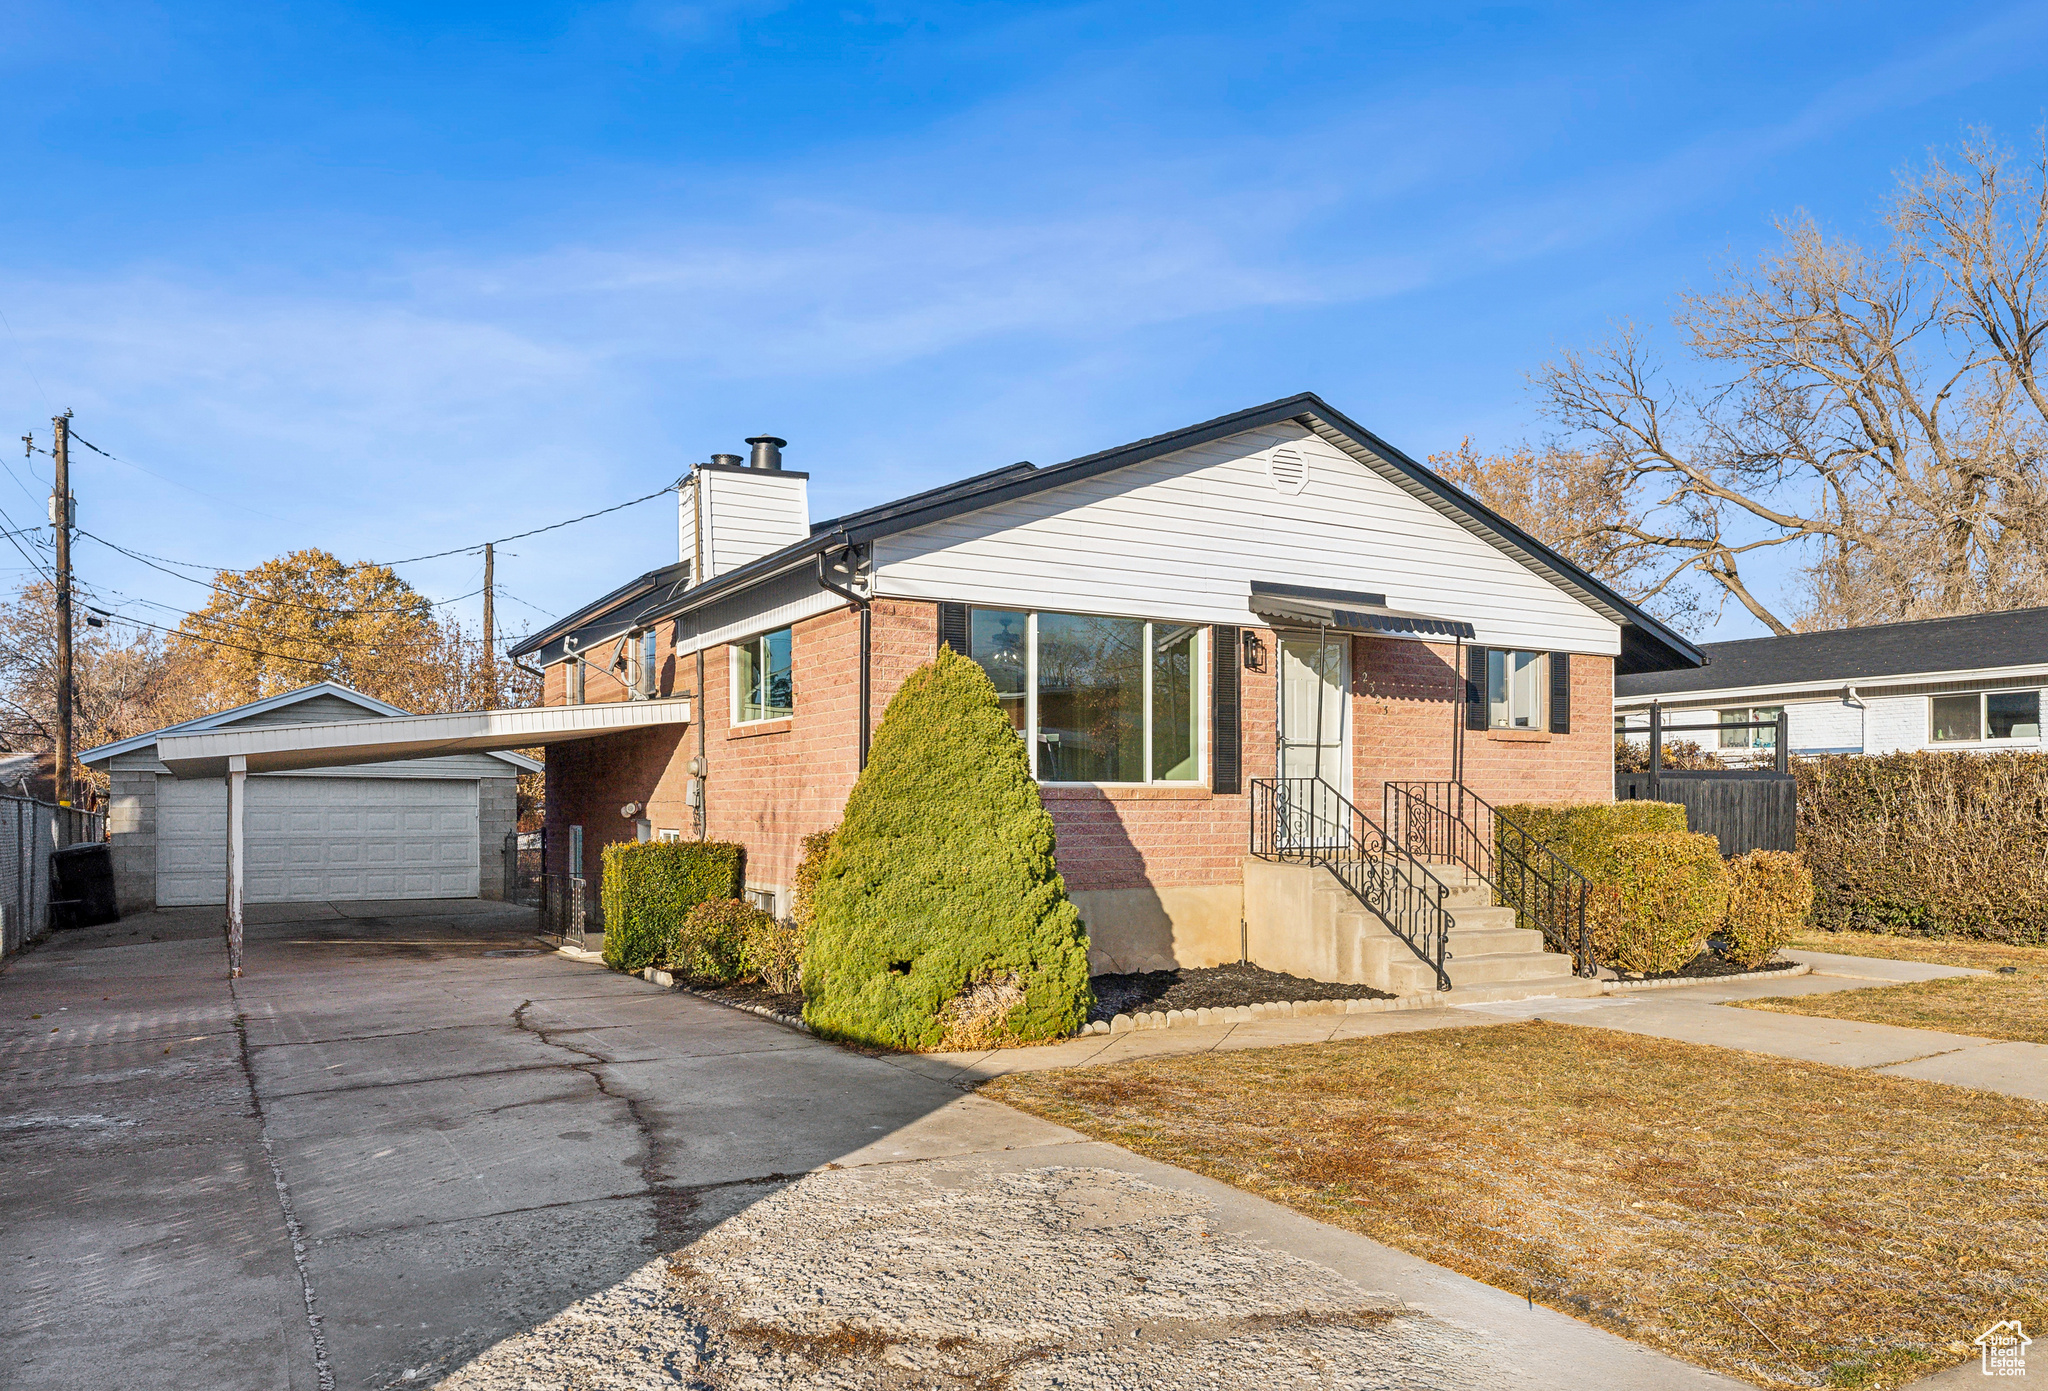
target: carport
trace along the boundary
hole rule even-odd
[[[660,726],[689,724],[692,706],[688,699],[656,699],[329,722],[232,728],[164,735],[158,741],[158,760],[178,779],[225,778],[227,789],[227,837],[226,894],[230,976],[241,975],[244,907],[246,782],[249,774],[410,760],[459,753],[496,752],[568,742]]]

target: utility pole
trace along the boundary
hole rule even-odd
[[[58,705],[54,775],[54,794],[59,805],[70,806],[73,717],[72,586],[70,542],[73,508],[68,475],[68,426],[70,412],[53,417],[54,485],[50,513],[56,536],[56,592],[55,599],[57,651],[56,700]]]
[[[490,707],[495,709],[498,699],[495,672],[494,577],[494,544],[486,543],[484,550],[483,596],[482,621],[484,645],[484,668],[490,695]]]

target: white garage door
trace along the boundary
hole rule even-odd
[[[474,897],[478,891],[478,784],[466,780],[251,776],[247,782],[245,895],[248,902]],[[158,903],[165,905],[219,904],[225,902],[226,792],[224,781],[159,778],[157,787]]]

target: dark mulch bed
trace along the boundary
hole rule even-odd
[[[1769,972],[1794,969],[1798,963],[1787,960],[1774,960],[1759,966],[1743,966],[1728,960],[1711,951],[1705,951],[1677,971],[1644,975],[1618,974],[1620,979],[1629,981],[1683,979],[1701,979],[1757,972]]]
[[[1097,975],[1091,981],[1097,1000],[1089,1015],[1090,1022],[1111,1020],[1116,1014],[1223,1007],[1304,1000],[1366,998],[1393,998],[1391,994],[1364,985],[1315,981],[1239,963],[1215,967]]]
[[[769,1009],[781,1014],[801,1017],[805,1001],[801,994],[779,994],[753,982],[720,986],[691,981],[687,983],[691,989],[720,1002]]]

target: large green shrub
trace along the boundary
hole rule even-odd
[[[1588,922],[1594,950],[1602,963],[1629,974],[1646,975],[1675,971],[1695,958],[1705,948],[1709,934],[1723,924],[1728,906],[1729,877],[1714,836],[1681,831],[1621,836],[1610,842],[1588,903]]]
[[[758,980],[764,987],[778,994],[796,994],[801,987],[805,931],[792,920],[777,920],[764,913],[747,928],[742,945],[743,967],[745,974]]]
[[[1803,926],[1811,909],[1814,892],[1813,877],[1797,853],[1757,850],[1727,861],[1729,897],[1723,934],[1729,942],[1724,954],[1736,964],[1753,968],[1768,962]]]
[[[1884,755],[1832,756],[1793,759],[1798,786],[1798,841],[1815,881],[1814,922],[1822,928],[1973,936],[2025,945],[2048,944],[2048,754],[1915,752]]]
[[[887,708],[820,875],[804,962],[805,1020],[824,1035],[895,1048],[927,1050],[944,1042],[950,1020],[973,1014],[979,1034],[1007,1041],[1049,1039],[1073,1033],[1084,1021],[1090,1002],[1085,931],[1055,866],[1055,832],[1017,737],[985,672],[966,657],[947,651],[908,677]],[[954,1001],[1005,1001],[1014,988],[1017,998],[992,1025],[982,1009]]]
[[[672,955],[685,917],[700,902],[738,897],[741,889],[745,848],[736,844],[717,842],[629,842],[606,845],[603,850],[601,899],[605,925],[604,960],[608,966],[635,973]]]

